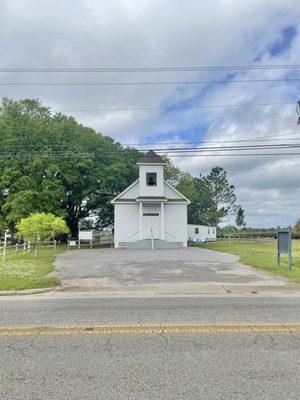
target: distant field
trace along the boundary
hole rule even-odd
[[[25,255],[21,252],[18,256],[14,255],[9,256],[4,263],[0,259],[0,291],[17,290],[52,287],[58,285],[58,280],[53,277],[46,276],[49,272],[53,271],[53,263],[57,255],[66,249],[66,246],[57,246],[56,251],[52,248],[44,248],[40,250],[39,257],[35,259],[33,250],[30,254]]]
[[[219,241],[210,243],[206,243],[200,246],[209,249],[234,254],[240,256],[240,261],[245,264],[256,267],[287,277],[292,281],[300,283],[300,240],[293,240],[292,245],[293,266],[292,271],[288,271],[287,256],[285,255],[281,255],[281,265],[277,267],[277,252],[276,254],[277,245],[276,241],[273,243],[266,243],[246,242],[235,240],[229,241]]]

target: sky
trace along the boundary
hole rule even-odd
[[[299,64],[300,44],[300,9],[298,0],[212,0],[208,1],[190,0],[97,0],[0,0],[0,68],[38,67],[43,68],[68,67],[108,68],[131,67],[172,67]],[[300,82],[275,82],[235,83],[230,81],[237,80],[278,79],[296,77],[300,78],[300,70],[270,70],[154,72],[116,73],[0,73],[0,83],[27,82],[172,82],[229,80],[227,83],[207,84],[196,84],[100,86],[0,86],[0,97],[6,96],[13,99],[38,98],[53,110],[74,116],[78,121],[125,144],[139,144],[151,142],[194,142],[194,146],[209,142],[216,143],[255,138],[276,137],[275,141],[300,138],[300,128],[297,124],[295,105],[300,96]],[[231,183],[235,184],[238,203],[245,209],[247,226],[262,227],[293,225],[300,216],[300,156],[253,157],[230,157],[220,156],[208,157],[203,155],[198,157],[178,157],[173,160],[176,165],[195,176],[208,173],[213,166],[220,165],[226,170]],[[145,107],[164,109],[107,111],[112,108],[140,108]],[[250,104],[271,103],[289,103],[256,107]],[[226,107],[198,108],[202,105],[226,105]],[[241,103],[245,106],[228,106]]]

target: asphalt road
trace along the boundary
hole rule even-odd
[[[1,354],[0,399],[41,400],[92,399],[214,399],[247,399],[298,400],[300,396],[300,336],[299,332],[300,312],[300,298],[288,297],[275,298],[261,297],[209,298],[143,298],[121,299],[82,298],[48,299],[0,299],[0,338]],[[240,333],[229,333],[227,322],[236,325]],[[198,333],[186,332],[188,324],[199,327]],[[218,332],[214,329],[203,330],[203,324],[217,324]],[[298,323],[296,331],[290,328],[283,329],[285,324]],[[99,330],[99,325],[110,328],[110,334]],[[155,332],[157,325],[165,327],[163,331]],[[121,323],[125,326],[126,332],[121,332]],[[268,327],[262,329],[262,323],[269,323]],[[250,323],[250,328],[243,328],[245,323]],[[29,328],[29,337],[24,333]],[[170,333],[172,325],[176,330]],[[88,323],[88,328],[81,327]]]

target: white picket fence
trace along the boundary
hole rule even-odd
[[[15,245],[7,244],[6,242],[2,243],[0,243],[0,258],[1,256],[3,262],[5,261],[8,256],[14,255],[18,256],[21,254],[25,255],[30,253],[32,249],[33,251],[34,249],[36,255],[38,250],[39,249],[44,247],[56,249],[56,247],[57,243],[55,239],[54,241],[50,241],[44,242],[39,243],[38,246],[32,246],[29,242],[27,243],[22,244],[16,243]]]

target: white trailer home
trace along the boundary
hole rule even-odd
[[[217,233],[217,231],[216,227],[210,226],[200,225],[188,224],[188,235],[189,241],[215,241],[217,237],[216,231]]]

